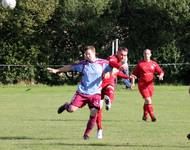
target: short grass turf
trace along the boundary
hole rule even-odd
[[[128,150],[177,150],[190,149],[190,140],[187,140],[186,136],[190,131],[190,97],[187,86],[155,86],[155,90],[153,100],[155,114],[157,118],[157,122],[152,122],[149,120],[146,122],[142,121],[143,100],[138,91],[137,87],[132,91],[125,89],[123,85],[118,85],[117,87],[115,100],[110,111],[108,112],[104,110],[103,115],[103,127],[104,134],[102,140],[96,140],[96,126],[92,132],[89,140],[83,141],[82,137],[89,115],[88,106],[81,109],[74,113],[70,114],[66,112],[62,114],[57,115],[57,108],[66,101],[70,101],[76,90],[76,86],[70,86],[66,85],[57,87],[40,86],[0,86],[0,150],[85,150]]]

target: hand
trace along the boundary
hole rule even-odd
[[[134,75],[132,74],[131,73],[130,78],[135,80],[136,79],[138,78]]]
[[[52,68],[47,68],[47,70],[51,73],[57,74],[56,73],[60,70]]]
[[[158,75],[159,80],[163,80],[163,74],[159,74],[161,75]]]
[[[110,76],[111,72],[108,72],[104,74],[104,78],[106,79],[110,78],[111,74]]]

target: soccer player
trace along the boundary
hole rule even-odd
[[[138,83],[138,88],[141,94],[145,101],[144,102],[143,111],[144,109],[142,120],[147,121],[148,115],[149,114],[153,123],[154,122],[156,121],[156,118],[154,114],[152,102],[152,98],[154,90],[154,74],[158,72],[158,76],[159,80],[163,80],[164,73],[162,69],[160,67],[155,61],[151,60],[151,50],[149,49],[145,49],[143,53],[144,57],[144,60],[140,61],[132,72],[131,77],[133,77],[132,80],[132,88],[134,85],[135,78],[139,78]]]
[[[127,69],[122,71],[124,72],[123,73],[127,75],[128,77],[129,75],[129,70],[128,61],[128,57],[126,57],[125,61],[122,63],[127,65]],[[123,81],[126,87],[126,89],[130,89],[129,88],[131,89],[131,84],[130,79],[123,79]]]
[[[81,108],[87,104],[88,104],[90,111],[90,116],[87,125],[87,127],[84,133],[83,138],[85,140],[89,139],[89,135],[96,122],[96,119],[97,113],[100,108],[101,92],[102,76],[104,72],[109,71],[110,67],[107,60],[97,58],[96,55],[95,47],[91,46],[87,46],[85,49],[84,57],[85,55],[85,60],[79,62],[79,63],[71,65],[67,65],[61,68],[56,69],[52,68],[47,68],[50,73],[56,73],[72,71],[76,71],[81,73],[82,74],[82,78],[77,90],[70,103],[67,102],[62,105],[58,108],[58,114],[62,113],[65,110],[70,113],[75,111]]]
[[[121,72],[127,69],[128,65],[124,64],[122,64],[126,58],[128,53],[128,49],[123,47],[122,47],[120,48],[119,48],[116,55],[112,55],[108,57],[109,65],[113,68],[112,71],[112,72],[107,73],[109,77],[108,76],[107,78],[105,73],[105,77],[103,80],[102,87],[102,91],[101,96],[102,94],[102,99],[104,99],[106,104],[106,110],[110,110],[112,102],[113,102],[114,98],[115,84],[115,80],[117,76],[122,78],[129,79],[129,77],[123,73]],[[97,121],[96,119],[97,127],[97,137],[98,139],[102,139],[103,138],[102,121],[102,107],[98,112]],[[100,102],[103,103],[102,101]],[[100,104],[102,105],[104,104]]]
[[[109,110],[111,107],[111,103],[113,100],[112,96],[113,97],[112,93],[114,93],[115,85],[115,80],[116,76],[119,76],[126,79],[129,77],[127,76],[125,76],[122,72],[118,72],[118,70],[121,71],[123,71],[127,69],[128,68],[128,64],[122,63],[126,60],[124,59],[127,59],[128,49],[124,47],[120,47],[122,48],[119,48],[116,55],[112,55],[107,58],[108,62],[109,60],[109,64],[112,68],[116,68],[115,69],[115,70],[113,69],[112,72],[112,76],[111,74],[109,79],[107,79],[107,78],[103,80],[103,82],[102,86],[103,90],[106,89],[106,93],[104,97],[105,99],[106,106],[106,110]]]
[[[190,132],[187,136],[188,140],[190,140]],[[189,95],[190,93],[190,85],[189,87]]]

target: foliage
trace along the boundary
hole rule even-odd
[[[142,59],[142,50],[146,48],[152,49],[154,57],[161,63],[189,63],[190,54],[188,41],[190,40],[190,0],[167,0],[163,1],[153,0],[63,0],[19,0],[15,9],[10,10],[0,7],[0,63],[6,65],[28,65],[14,68],[4,67],[0,78],[2,83],[16,83],[23,80],[30,81],[34,81],[38,83],[48,83],[52,84],[65,82],[65,76],[60,78],[56,76],[49,75],[46,70],[47,66],[51,65],[59,67],[65,64],[72,63],[83,57],[83,48],[87,45],[95,45],[99,56],[105,58],[111,54],[111,41],[117,38],[120,40],[120,45],[129,47],[129,57],[130,63],[136,64],[138,60]],[[171,71],[167,70],[167,74],[171,74],[172,80],[169,75],[166,82],[190,82],[187,80],[190,67],[186,66]],[[179,72],[183,72],[183,81],[179,76]]]

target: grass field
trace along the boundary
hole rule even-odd
[[[124,89],[124,86],[118,86],[116,94],[116,99],[110,112],[104,111],[104,136],[103,140],[97,140],[95,137],[96,129],[94,129],[89,140],[85,142],[82,138],[83,133],[89,115],[88,112],[88,108],[86,107],[72,114],[66,113],[58,115],[57,112],[57,107],[66,101],[70,101],[71,98],[76,88],[75,86],[62,86],[58,87],[38,86],[0,86],[0,150],[80,150],[121,150],[177,150],[190,149],[190,141],[187,140],[186,136],[189,131],[190,133],[190,99],[187,86],[156,86],[153,100],[155,113],[157,117],[158,121],[154,123],[150,122],[144,122],[141,120],[142,116],[142,111],[143,101],[136,88],[132,91]]]

